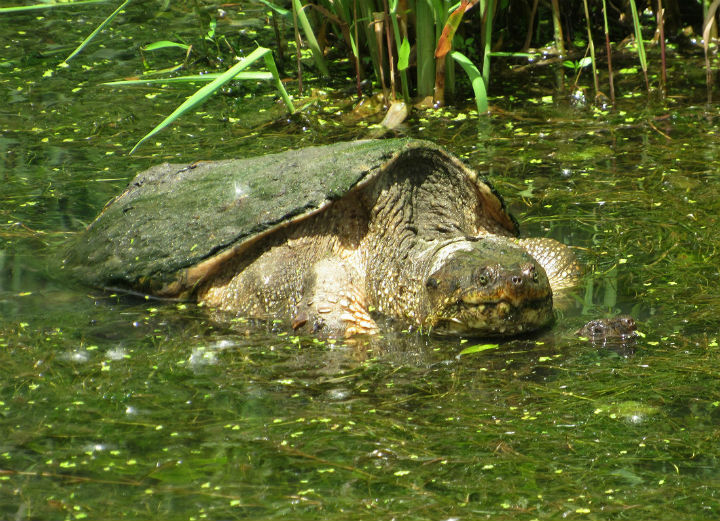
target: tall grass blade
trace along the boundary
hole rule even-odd
[[[223,73],[209,84],[200,89],[182,103],[175,111],[141,139],[136,144],[129,153],[132,154],[140,145],[172,123],[181,116],[205,101],[217,91],[226,83],[236,77],[238,73],[271,52],[268,48],[259,47],[249,54],[246,58]],[[274,75],[277,75],[277,70],[275,70]]]
[[[140,49],[143,51],[153,51],[161,49],[170,48],[180,48],[187,51],[190,47],[189,45],[176,42],[168,41],[164,40],[162,41],[158,41],[141,47]]]
[[[351,50],[350,60],[354,63],[355,69],[356,83],[360,84],[360,76],[361,72],[358,55],[358,45],[356,45],[357,38],[353,38],[350,21],[354,18],[350,14],[350,8],[349,1],[337,0],[333,1],[325,0],[325,5],[321,5],[317,3],[307,5],[313,7],[320,15],[324,21],[329,22],[334,31],[337,36],[341,35],[346,47]],[[357,24],[355,24],[356,37],[357,35]],[[361,96],[361,89],[358,90],[359,96]]]
[[[714,0],[708,8],[703,25],[703,44],[705,57],[706,75],[706,83],[708,95],[708,103],[711,103],[712,99],[712,74],[709,56],[709,46],[711,37],[711,33],[715,24],[715,17],[717,9],[720,4],[720,0]]]
[[[314,62],[323,76],[329,76],[329,71],[328,67],[313,31],[310,23],[305,13],[300,0],[292,0],[293,7],[297,15],[300,25],[302,28],[309,46],[313,55]],[[300,50],[298,47],[297,51],[299,54]]]
[[[140,85],[147,84],[193,83],[200,82],[210,82],[220,77],[224,73],[209,73],[211,74],[180,76],[168,78],[153,78],[130,80],[124,80],[101,83],[101,85],[114,86]],[[261,81],[268,81],[274,78],[272,72],[256,71],[251,72],[241,72],[232,78],[232,80]]]
[[[435,82],[433,94],[433,104],[436,106],[440,106],[444,105],[445,99],[445,82],[446,60],[447,55],[443,55],[435,59]]]
[[[642,30],[638,13],[635,0],[629,0],[630,3],[633,22],[638,55],[643,72],[647,90],[650,91],[649,82],[647,71],[647,61],[642,34]]]
[[[294,113],[295,109],[290,98],[285,89],[272,54],[269,50],[263,56],[263,58],[266,66],[274,78],[276,88],[282,99],[287,109],[290,114]]]
[[[110,24],[115,17],[128,5],[130,4],[132,0],[125,0],[122,4],[99,25],[64,61],[62,65],[66,65],[68,61],[82,51],[98,33],[102,31],[106,26]]]
[[[5,7],[0,8],[0,14],[7,13],[14,13],[34,10],[61,7],[72,7],[87,4],[104,3],[109,0],[82,0],[80,1],[61,3],[54,3],[33,5],[27,6]]]
[[[449,54],[455,61],[459,63],[466,73],[470,80],[474,92],[478,113],[480,115],[488,112],[488,102],[486,84],[482,74],[469,58],[457,51],[453,51]]]
[[[275,12],[282,16],[289,16],[291,15],[291,11],[283,8],[267,0],[257,0],[261,3],[265,5]]]

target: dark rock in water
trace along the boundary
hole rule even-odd
[[[577,335],[588,338],[594,345],[603,347],[608,346],[627,346],[634,345],[638,335],[635,320],[630,315],[621,315],[614,317],[591,320],[576,332]]]

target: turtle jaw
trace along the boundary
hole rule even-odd
[[[482,300],[475,297],[467,299],[462,297],[453,301],[448,301],[445,306],[435,314],[428,317],[426,322],[433,333],[443,335],[486,337],[501,337],[513,336],[531,332],[546,326],[553,320],[552,303],[552,295],[548,294],[531,299],[509,299],[505,298]]]

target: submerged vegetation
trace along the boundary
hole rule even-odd
[[[665,2],[664,25],[657,27],[656,2],[635,2],[645,49],[649,94],[637,51],[631,4],[613,0],[586,2],[561,0],[495,2],[490,41],[480,39],[485,3],[477,2],[463,13],[446,56],[445,107],[432,108],[436,73],[423,74],[426,96],[420,96],[419,55],[433,57],[444,26],[463,3],[444,4],[446,21],[435,25],[434,2],[348,2],[347,31],[332,18],[337,2],[177,0],[130,2],[63,67],[58,67],[124,0],[0,12],[0,95],[0,382],[0,518],[18,520],[151,519],[399,519],[596,520],[716,519],[720,518],[718,421],[720,417],[720,198],[720,123],[716,104],[707,104],[702,8],[715,2]],[[389,102],[405,102],[404,83],[414,112],[393,133],[436,141],[488,177],[523,224],[523,234],[550,236],[573,246],[586,270],[582,288],[551,329],[537,336],[488,345],[483,339],[445,339],[388,330],[382,337],[353,343],[324,342],[239,318],[226,324],[191,303],[129,299],[67,284],[54,263],[59,249],[140,171],[160,162],[184,163],[251,156],[366,137],[386,111],[381,70]],[[130,148],[189,97],[260,48],[269,49],[296,113],[290,115],[263,55],[196,107],[128,155]],[[632,345],[596,345],[575,335],[585,321],[631,313],[641,333]],[[381,30],[382,68],[373,65],[374,19],[363,14],[362,4],[372,5],[370,14],[396,11]],[[489,114],[478,114],[465,64],[478,88],[487,88]],[[303,12],[329,74],[321,71],[304,30]],[[596,96],[587,20],[593,39],[598,87],[611,101]],[[708,63],[717,69],[712,25],[708,27]],[[434,23],[428,30],[418,28],[418,8]],[[396,73],[391,78],[388,60],[388,26]],[[666,82],[662,80],[662,41],[666,41]],[[432,34],[426,52],[417,34]],[[357,47],[361,100],[352,41]],[[455,51],[468,58],[459,67]]]

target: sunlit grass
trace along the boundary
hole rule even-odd
[[[241,71],[262,58],[270,72],[271,77],[276,80],[276,86],[286,106],[287,110],[291,113],[295,111],[294,106],[283,86],[273,59],[271,50],[260,47],[251,53],[244,59],[217,77],[209,84],[203,87],[193,94],[158,125],[135,144],[131,150],[131,154],[143,143],[182,116],[204,102],[230,80],[239,79],[238,75]]]

